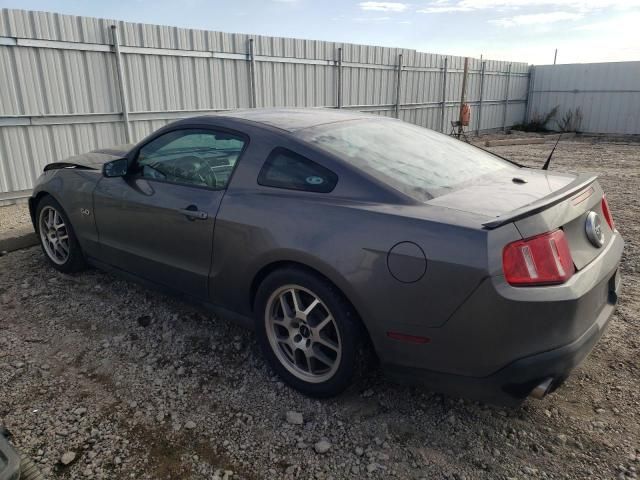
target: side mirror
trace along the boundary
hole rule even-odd
[[[113,160],[108,162],[103,165],[103,175],[106,177],[121,177],[127,175],[128,165],[128,160],[129,159],[125,158]]]

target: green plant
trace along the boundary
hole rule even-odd
[[[556,106],[546,114],[542,114],[535,112],[531,117],[530,121],[520,124],[515,125],[511,128],[514,130],[519,130],[527,132],[545,132],[549,131],[546,126],[557,114],[560,106]]]

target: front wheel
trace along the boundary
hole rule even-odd
[[[329,397],[339,394],[350,384],[353,376],[360,337],[353,309],[334,286],[320,276],[299,268],[286,268],[270,274],[261,284],[256,295],[255,309],[256,332],[264,354],[271,366],[286,383],[305,394],[316,397]]]
[[[85,260],[74,231],[68,218],[61,206],[55,199],[49,196],[45,196],[39,201],[36,212],[37,231],[43,251],[50,264],[56,269],[65,273],[77,272],[86,268]]]

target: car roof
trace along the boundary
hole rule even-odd
[[[248,109],[236,110],[208,116],[200,117],[200,119],[225,117],[243,120],[266,125],[290,132],[294,132],[300,130],[326,124],[362,119],[380,119],[380,116],[338,109],[326,108],[275,108],[271,109]]]

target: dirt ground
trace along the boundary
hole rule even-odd
[[[560,144],[550,169],[598,172],[626,245],[622,266],[623,294],[612,324],[592,354],[559,391],[541,401],[528,401],[516,409],[506,409],[392,384],[375,372],[338,398],[324,401],[310,400],[284,386],[265,365],[252,333],[169,297],[95,270],[72,276],[60,274],[46,265],[38,247],[0,256],[0,421],[13,432],[15,444],[41,466],[49,478],[223,479],[267,479],[392,478],[405,479],[636,478],[640,462],[640,318],[640,145],[576,139]],[[497,153],[531,165],[543,165],[551,144],[496,147]],[[290,411],[302,414],[302,425],[286,421]],[[315,444],[325,439],[331,447],[319,454]]]

